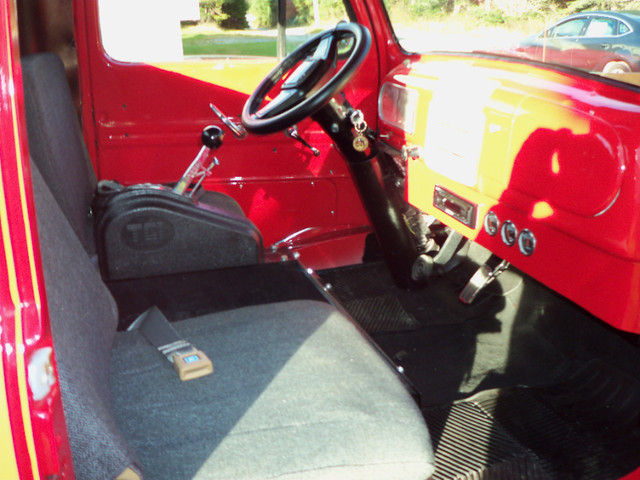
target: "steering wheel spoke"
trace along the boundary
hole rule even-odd
[[[371,45],[370,34],[366,28],[355,23],[340,23],[334,28],[317,35],[299,47],[282,61],[260,84],[245,104],[242,114],[242,123],[249,132],[259,134],[273,133],[279,130],[283,130],[314,114],[345,86],[366,57]],[[338,56],[337,52],[339,39],[351,36],[354,40],[348,58],[340,68],[330,73],[337,65]],[[280,91],[269,103],[264,104],[264,100],[272,89],[281,82]]]
[[[334,35],[328,35],[321,39],[319,44],[314,53],[313,58],[314,58],[326,61],[333,57],[335,53],[335,46],[337,42]]]
[[[331,67],[336,54],[336,43],[333,36],[327,36],[321,40],[313,55],[304,59],[300,65],[288,76],[282,86],[282,90],[291,88],[304,89],[314,85],[318,82]]]
[[[282,89],[276,97],[255,113],[255,118],[260,119],[264,119],[271,118],[284,112],[290,109],[304,100],[305,96],[304,92],[297,88]]]
[[[328,65],[325,61],[312,58],[304,60],[300,65],[285,81],[282,86],[282,89],[297,88],[304,88],[306,84],[313,82],[315,84],[318,78],[322,76],[328,69]]]

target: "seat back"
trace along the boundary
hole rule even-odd
[[[25,106],[30,154],[57,202],[86,250],[90,253],[95,253],[92,220],[90,216],[90,207],[96,185],[96,177],[88,155],[71,95],[63,63],[57,55],[50,53],[42,53],[27,56],[22,59]]]
[[[110,385],[110,357],[117,326],[117,310],[113,299],[44,181],[37,168],[32,161],[32,177],[48,309],[55,346],[59,381],[75,472],[78,480],[114,479],[128,466],[140,471],[137,457],[119,431],[113,414]]]

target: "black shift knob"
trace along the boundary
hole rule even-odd
[[[201,138],[203,144],[210,149],[214,150],[218,148],[222,145],[224,138],[224,133],[220,127],[216,126],[209,126],[204,129],[202,133]]]

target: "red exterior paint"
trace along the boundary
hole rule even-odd
[[[497,59],[462,56],[424,56],[422,61],[395,69],[387,80],[414,88],[420,94],[420,120],[414,135],[405,135],[393,126],[383,126],[382,133],[391,133],[390,142],[399,149],[404,143],[422,145],[427,149],[434,140],[426,138],[429,110],[434,101],[451,88],[460,92],[463,85],[476,84],[475,97],[481,95],[477,85],[487,87],[487,95],[477,108],[485,129],[479,151],[477,183],[465,185],[427,166],[429,155],[409,162],[408,198],[412,203],[478,242],[551,288],[567,297],[617,328],[640,333],[640,257],[638,204],[640,200],[640,141],[636,132],[640,121],[640,90],[595,80],[588,77]],[[492,236],[484,232],[482,220],[490,209],[503,221],[512,220],[519,230],[530,229],[538,239],[535,254],[524,256],[517,246],[506,246],[499,234]],[[470,229],[433,206],[434,185],[440,185],[479,206],[478,226]],[[433,122],[439,114],[434,107],[430,117]],[[458,104],[468,113],[473,110],[467,105]],[[453,101],[450,108],[454,112],[457,104]]]
[[[623,477],[621,480],[639,480],[640,478],[640,469],[638,469]]]
[[[23,114],[23,101],[14,6],[13,2],[4,2],[0,3],[0,146],[1,187],[3,194],[0,233],[0,335],[3,372],[17,464],[21,480],[36,478],[72,478],[72,467],[59,390],[56,383],[45,398],[34,402],[28,385],[26,369],[32,354],[39,348],[53,347],[46,309],[43,300],[44,285],[41,270],[30,179],[30,175]]]

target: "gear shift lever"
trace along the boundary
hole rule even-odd
[[[224,140],[224,133],[220,127],[214,126],[208,126],[202,131],[201,138],[203,145],[207,147],[211,150],[215,150],[219,148],[222,144]]]
[[[213,152],[219,148],[222,144],[224,139],[224,133],[218,126],[208,126],[202,131],[201,138],[203,145],[196,157],[173,189],[173,193],[180,195],[184,195],[186,190],[194,181],[195,177],[200,177],[188,195],[190,198],[198,188],[206,176],[208,176],[215,165],[219,165],[216,157],[213,158],[208,167],[204,167]]]

